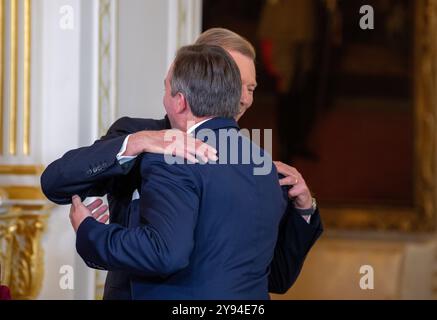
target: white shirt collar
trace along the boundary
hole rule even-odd
[[[213,118],[209,118],[209,119],[204,120],[198,123],[193,126],[192,126],[187,130],[187,134],[191,134],[200,126],[208,121],[212,119]]]

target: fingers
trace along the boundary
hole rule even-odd
[[[312,207],[312,196],[309,190],[304,186],[300,186],[295,189],[294,191],[295,188],[290,189],[288,195],[290,200],[293,200],[296,208],[305,209],[313,208]]]
[[[106,215],[102,215],[98,220],[98,222],[105,224],[107,221],[108,223],[109,218],[109,214],[104,214]]]
[[[199,140],[192,137],[192,136],[188,135],[187,138],[186,151],[192,155],[199,158],[205,163],[209,162],[210,161],[216,161],[218,160],[217,155],[217,150],[211,146]]]
[[[298,176],[299,174],[299,173],[295,168],[285,164],[281,162],[274,162],[278,172],[279,173],[285,176],[293,175]]]
[[[311,207],[311,194],[305,181],[300,173],[296,169],[281,162],[274,162],[275,166],[276,166],[279,173],[285,176],[284,178],[279,181],[281,186],[292,186],[288,192],[289,199],[294,201],[295,205],[301,208],[307,207]]]
[[[203,162],[216,161],[218,160],[217,154],[217,150],[211,146],[199,140],[196,140],[196,148],[195,152],[197,156],[201,158]]]
[[[184,158],[194,163],[199,163],[196,157],[204,162],[217,161],[217,153],[216,149],[201,141],[196,139],[191,135],[176,129],[171,130],[166,130],[155,133],[148,141],[146,151],[149,152],[161,154],[165,154]]]
[[[174,156],[181,157],[179,158],[184,158],[193,163],[199,163],[199,160],[191,153],[184,149],[178,149],[176,150],[175,151]]]
[[[108,208],[108,206],[106,205],[104,205],[100,207],[94,211],[92,215],[94,219],[98,220],[100,216],[101,216],[107,212]]]
[[[281,162],[274,161],[274,163],[277,169],[278,173],[279,173],[285,176],[290,175],[288,174],[289,170],[287,168],[288,166]]]
[[[98,208],[99,207],[103,204],[103,201],[100,199],[98,199],[94,201],[93,202],[86,206],[91,212]]]
[[[93,211],[97,208],[101,206],[103,203],[104,202],[100,199],[98,199],[89,204],[90,205],[85,206],[88,210],[92,212]],[[76,195],[72,197],[72,205],[74,208],[78,208],[84,205],[80,197]]]
[[[107,212],[109,208],[107,205],[102,205],[93,212],[92,217],[97,221],[104,224],[109,220],[109,213]]]
[[[305,187],[301,185],[297,185],[289,190],[288,195],[290,199],[293,199],[298,197],[302,195],[305,191]]]
[[[195,156],[188,152],[184,152],[184,153],[183,157],[189,161],[193,163],[198,163],[200,162]]]
[[[199,159],[205,163],[212,161],[217,161],[218,159],[217,154],[217,150],[213,147],[195,138],[190,135],[186,135],[186,141],[181,141],[173,152],[175,155],[186,159],[194,163],[199,163]]]
[[[109,220],[109,214],[106,213],[108,209],[108,205],[102,205],[104,200],[98,199],[86,206],[84,205],[79,196],[72,196],[72,205],[70,209],[70,219],[73,219],[75,215],[82,213],[87,214],[85,215],[91,216],[98,221],[104,223]]]
[[[277,161],[273,161],[273,162],[276,167],[278,171],[278,172],[282,174],[282,172],[281,172],[283,169],[284,164],[281,162]]]
[[[76,207],[75,208],[80,206],[83,205],[82,202],[81,198],[79,196],[75,195],[72,198],[72,207]]]
[[[279,181],[281,187],[282,186],[294,186],[298,184],[299,182],[299,177],[294,175],[291,175],[284,178]]]
[[[300,173],[293,167],[287,165],[281,162],[274,162],[275,165],[279,173],[285,176],[284,178],[280,180],[280,185],[283,186],[294,186],[304,181]]]

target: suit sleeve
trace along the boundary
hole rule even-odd
[[[113,271],[124,271],[143,276],[167,276],[184,268],[188,265],[191,253],[194,247],[194,231],[197,219],[199,204],[199,191],[193,175],[186,166],[169,166],[161,162],[153,163],[142,161],[142,182],[140,206],[140,214],[142,226],[134,228],[124,228],[115,224],[106,225],[98,223],[90,217],[82,223],[78,231],[76,246],[78,252],[88,266]]]
[[[78,195],[83,199],[92,196],[102,196],[110,192],[113,185],[113,178],[119,176],[128,174],[135,163],[135,160],[122,165],[117,161],[116,157],[120,150],[126,137],[130,134],[141,129],[134,127],[135,119],[126,118],[122,118],[115,123],[104,137],[97,141],[92,146],[76,149],[68,152],[61,158],[49,165],[42,175],[41,180],[41,186],[44,193],[48,199],[58,204],[70,204],[72,195]],[[157,125],[162,123],[157,121]]]
[[[292,202],[289,202],[286,212],[281,222],[278,236],[278,240],[275,248],[274,257],[270,266],[269,283],[269,292],[273,293],[284,294],[289,290],[296,280],[300,273],[307,255],[310,250],[322,233],[323,229],[318,208],[312,216],[310,225],[299,214],[294,207]]]

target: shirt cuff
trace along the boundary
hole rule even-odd
[[[131,135],[128,135],[124,141],[122,146],[119,152],[116,157],[120,165],[122,165],[133,160],[137,158],[137,156],[124,156],[122,155],[126,152],[128,141]]]
[[[301,216],[309,225],[311,222],[311,215],[307,216],[305,215],[301,215]]]
[[[309,225],[311,221],[311,217],[315,212],[316,210],[314,208],[306,209],[301,209],[295,208],[295,209],[299,215],[300,215]]]

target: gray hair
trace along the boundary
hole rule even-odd
[[[194,116],[199,117],[218,117],[233,118],[237,116],[240,109],[239,105],[241,96],[242,85],[240,71],[234,59],[222,48],[218,46],[206,45],[193,45],[183,47],[179,50],[173,65],[172,75],[170,80],[172,97],[179,93],[183,94],[187,100]]]

